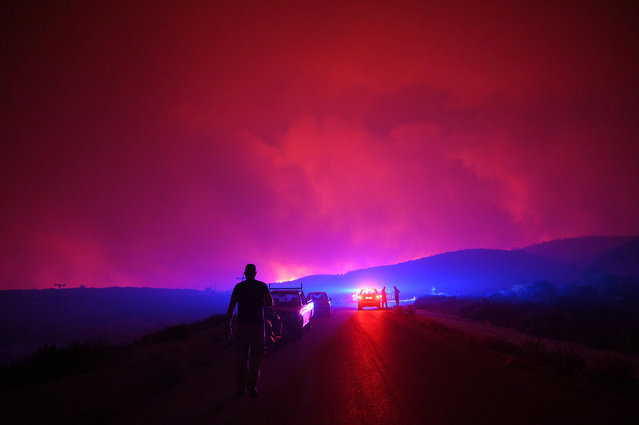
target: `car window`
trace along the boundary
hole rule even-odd
[[[274,293],[273,292],[272,297],[276,305],[285,306],[299,306],[300,304],[299,298],[298,294]]]

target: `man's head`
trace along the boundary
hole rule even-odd
[[[253,264],[247,264],[245,268],[245,270],[244,274],[247,280],[254,280],[257,272],[256,271],[256,266]]]

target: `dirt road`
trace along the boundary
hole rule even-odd
[[[256,402],[247,396],[235,399],[228,392],[211,401],[211,406],[190,417],[196,424],[241,424],[250,423],[299,424],[567,424],[634,423],[636,412],[628,401],[591,389],[575,386],[559,377],[507,364],[502,357],[478,344],[456,338],[429,325],[428,318],[411,318],[389,311],[365,310],[335,310],[333,317],[319,320],[299,341],[293,341],[267,357],[260,386],[260,397]]]

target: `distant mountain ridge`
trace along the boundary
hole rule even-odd
[[[582,273],[581,269],[529,253],[517,251],[482,249],[473,249],[446,253],[394,265],[382,266],[359,270],[340,275],[309,276],[285,283],[294,286],[303,281],[306,290],[341,291],[345,288],[355,292],[358,288],[371,286],[380,289],[386,285],[389,292],[396,284],[402,293],[401,298],[442,292],[450,295],[461,294],[479,294],[508,288],[514,285],[534,282],[540,280],[549,280],[555,282],[572,282],[578,280]]]
[[[389,291],[396,284],[403,292],[401,296],[418,296],[433,293],[444,293],[450,295],[482,294],[493,291],[507,289],[515,285],[545,280],[558,284],[575,284],[582,280],[586,273],[597,271],[604,273],[639,274],[639,238],[628,236],[590,236],[550,241],[512,250],[476,249],[449,252],[393,265],[380,266],[353,271],[342,275],[313,275],[290,281],[285,285],[298,286],[303,281],[306,291],[317,290],[340,292],[355,291],[359,288],[370,286],[380,289],[385,285]]]

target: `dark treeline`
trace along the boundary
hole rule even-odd
[[[450,296],[421,296],[415,302],[416,307],[455,315],[476,321],[488,322],[494,325],[511,328],[538,337],[583,343],[597,348],[639,354],[639,277],[598,274],[590,274],[578,285],[555,285],[547,281],[540,281],[525,285],[518,285],[506,290],[491,293],[484,296],[464,297]]]

